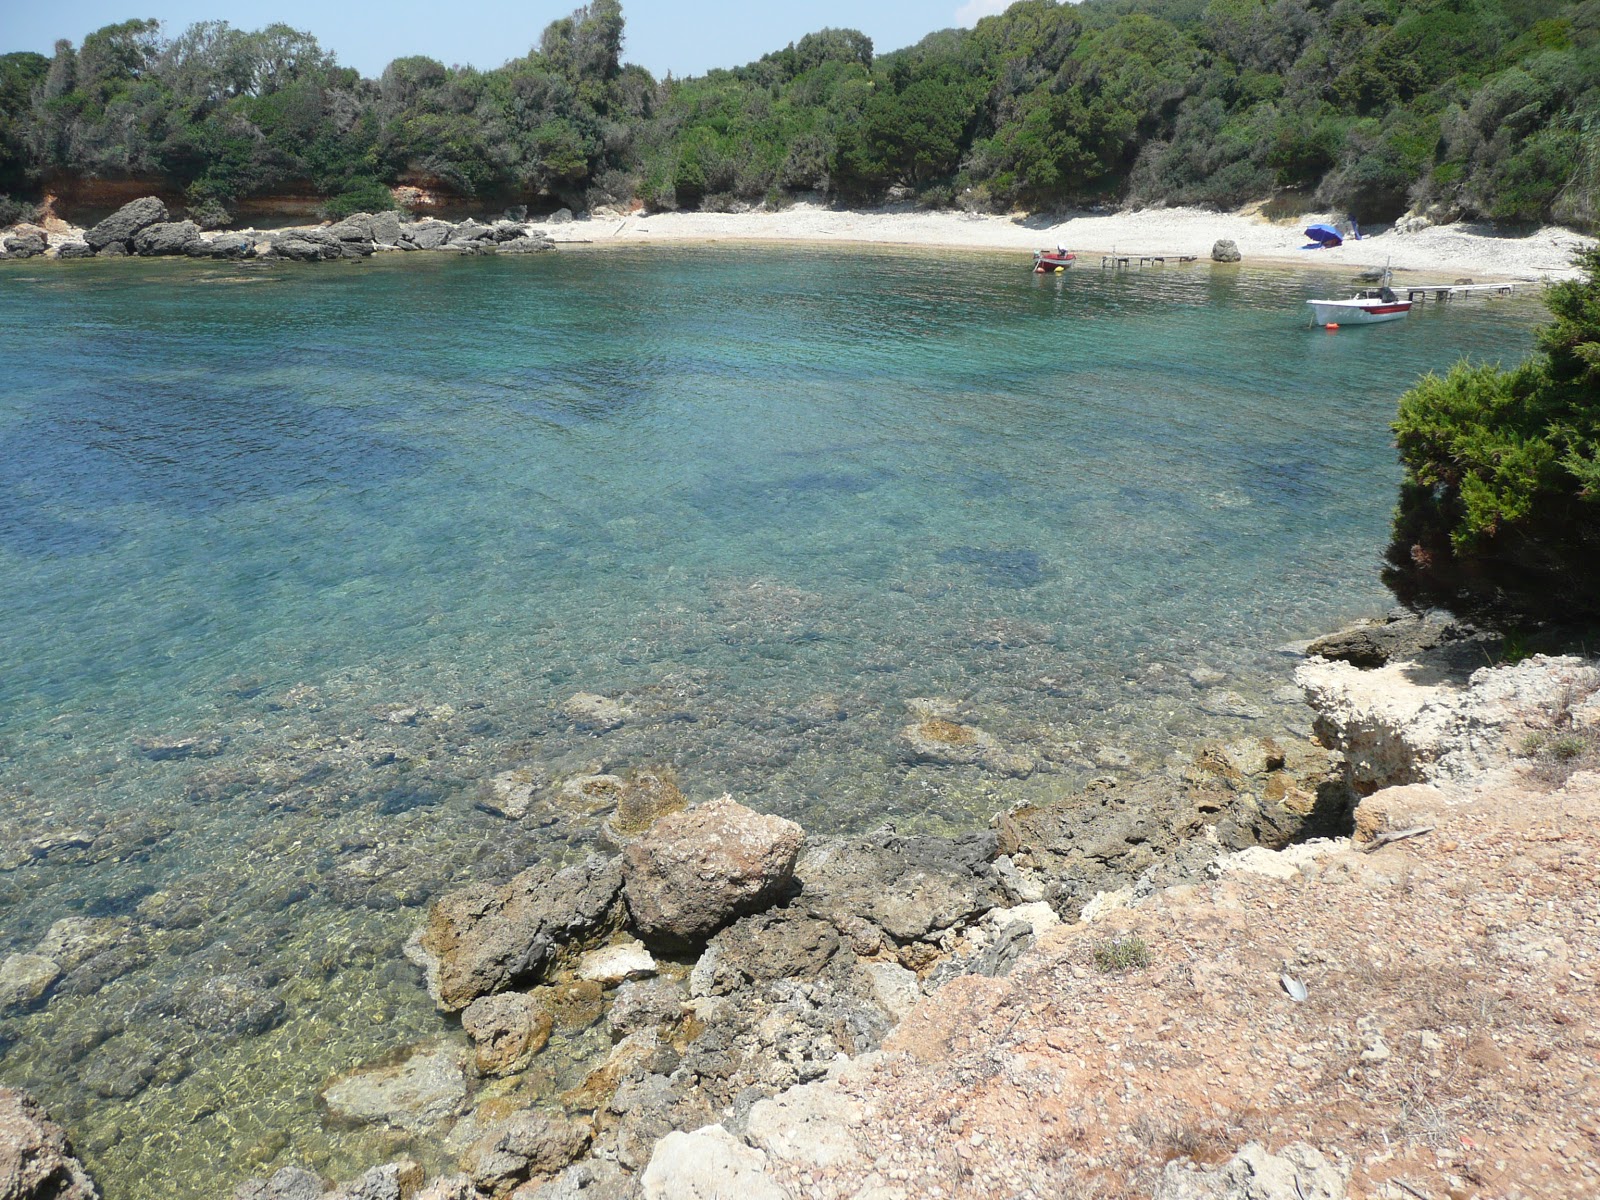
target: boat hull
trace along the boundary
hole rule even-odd
[[[1391,301],[1307,301],[1312,309],[1314,323],[1320,326],[1377,323],[1395,320],[1405,317],[1412,310],[1411,300],[1397,300]]]
[[[1049,252],[1036,252],[1034,262],[1034,273],[1048,273],[1059,269],[1064,270],[1072,266],[1076,256],[1072,253],[1060,254]]]

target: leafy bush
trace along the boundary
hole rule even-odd
[[[345,190],[328,200],[322,207],[323,215],[329,219],[338,220],[359,212],[371,213],[393,209],[395,205],[393,195],[388,186],[373,177],[353,179]]]
[[[233,223],[233,215],[216,198],[207,198],[189,208],[189,217],[203,230],[211,230],[224,229]]]
[[[35,221],[39,215],[39,206],[29,202],[13,199],[7,195],[0,195],[0,228],[6,228],[19,223]]]
[[[1579,255],[1583,278],[1551,287],[1545,301],[1555,319],[1538,332],[1539,354],[1512,370],[1462,363],[1443,377],[1430,374],[1402,397],[1395,427],[1404,475],[1384,580],[1408,605],[1440,605],[1484,620],[1530,617],[1578,622],[1600,617],[1600,275],[1600,247]]]

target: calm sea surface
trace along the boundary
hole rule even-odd
[[[690,796],[734,795],[817,828],[971,828],[1008,804],[1067,792],[1095,775],[1156,766],[1202,738],[1300,727],[1283,646],[1389,604],[1375,577],[1398,476],[1386,424],[1409,381],[1464,357],[1518,359],[1544,310],[1529,300],[1423,308],[1404,322],[1331,334],[1307,328],[1303,299],[1328,291],[1327,275],[1191,267],[1032,278],[1024,256],[663,248],[466,260],[414,255],[319,267],[112,263],[0,265],[0,858],[0,955],[30,953],[61,918],[94,918],[45,1008],[0,1015],[0,1082],[28,1086],[69,1125],[112,1200],[223,1196],[238,1178],[297,1162],[339,1177],[404,1148],[433,1164],[450,1155],[438,1140],[324,1128],[314,1098],[331,1076],[419,1039],[460,1037],[436,1016],[399,947],[436,891],[590,845],[597,815],[560,793],[572,775],[670,764]],[[912,698],[941,696],[1038,768],[1026,778],[904,762],[896,744]],[[520,823],[485,810],[486,780],[522,766],[550,785]],[[597,1047],[581,1037],[556,1044],[523,1093],[551,1096]],[[628,719],[606,733],[575,725],[560,708],[576,692],[621,700]]]

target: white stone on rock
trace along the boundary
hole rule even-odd
[[[859,963],[859,969],[866,979],[871,997],[884,1012],[897,1021],[903,1020],[921,997],[917,978],[914,973],[896,963],[874,961]]]
[[[629,980],[643,979],[655,975],[658,969],[656,961],[643,945],[635,941],[629,941],[588,951],[580,957],[576,972],[579,978],[600,983],[605,986],[613,986]]]
[[[711,1125],[690,1133],[670,1132],[658,1142],[640,1181],[641,1200],[794,1200],[790,1192],[767,1174],[768,1155],[741,1142],[720,1125]]]
[[[1062,924],[1060,917],[1048,903],[1041,900],[1012,907],[992,909],[984,918],[985,923],[996,931],[1019,922],[1028,924],[1036,938]]]
[[[802,1171],[825,1170],[855,1170],[869,1165],[851,1130],[862,1123],[861,1105],[830,1079],[794,1087],[752,1106],[748,1119],[748,1138],[771,1157]]]

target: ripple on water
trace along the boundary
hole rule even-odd
[[[1311,336],[1298,315],[1322,277],[1197,269],[1033,279],[1025,264],[990,256],[656,249],[504,260],[375,261],[362,271],[129,263],[112,270],[5,277],[0,319],[35,332],[10,348],[0,427],[0,955],[33,950],[64,917],[110,922],[118,940],[66,970],[44,1010],[0,1016],[6,1080],[30,1087],[67,1121],[110,1195],[215,1197],[240,1177],[296,1162],[337,1178],[403,1150],[436,1167],[452,1154],[441,1138],[330,1126],[315,1100],[331,1077],[406,1047],[461,1036],[434,1013],[401,945],[438,891],[591,846],[603,808],[559,786],[575,776],[671,764],[691,797],[726,791],[819,829],[963,830],[1012,803],[1055,796],[1106,770],[1146,770],[1197,738],[1298,725],[1277,644],[1386,603],[1372,580],[1396,476],[1385,422],[1404,383],[1463,354],[1522,354],[1536,305],[1458,306],[1346,337]],[[994,738],[1008,774],[910,761],[900,738],[914,700],[937,697]],[[595,1033],[557,1038],[528,1077],[487,1087],[547,1101],[571,1085],[598,1044]],[[518,822],[487,811],[487,780],[521,766],[542,783]],[[618,700],[618,721],[575,721],[562,705],[580,691]]]

